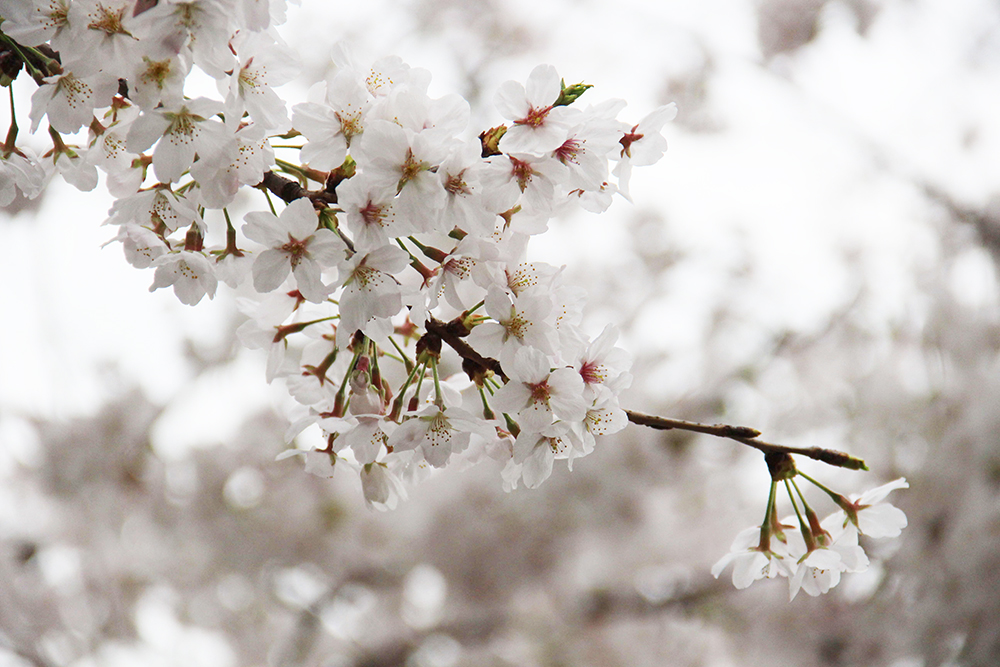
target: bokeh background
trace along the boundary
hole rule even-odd
[[[569,81],[595,84],[584,99],[627,98],[625,117],[637,121],[655,106],[675,100],[681,112],[665,131],[671,147],[660,165],[635,173],[632,205],[619,198],[607,214],[562,217],[532,243],[533,257],[559,265],[591,295],[585,321],[594,334],[613,321],[636,362],[626,406],[664,416],[756,426],[770,442],[842,449],[868,460],[872,472],[846,472],[803,461],[801,468],[842,492],[856,492],[904,475],[912,487],[892,496],[911,522],[899,540],[865,542],[873,567],[820,598],[789,598],[785,581],[759,582],[744,592],[708,574],[739,530],[761,521],[768,479],[760,453],[704,436],[629,428],[534,491],[502,492],[496,466],[444,472],[423,483],[394,513],[369,512],[354,481],[312,478],[294,459],[277,462],[286,422],[283,393],[263,381],[263,359],[234,342],[240,317],[229,294],[187,309],[168,292],[147,293],[152,275],[129,268],[101,224],[111,200],[55,183],[39,201],[16,201],[0,218],[0,666],[280,666],[357,667],[759,665],[992,666],[1000,664],[1000,310],[996,269],[1000,245],[1000,4],[985,0],[619,0],[372,0],[361,4],[302,0],[282,30],[307,62],[304,83],[283,88],[292,102],[322,76],[331,45],[348,39],[364,59],[392,53],[433,72],[432,94],[461,93],[471,101],[476,128],[498,123],[491,91],[548,61]],[[17,81],[24,117],[31,85]]]

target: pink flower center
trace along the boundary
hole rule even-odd
[[[556,158],[564,164],[572,163],[579,164],[577,157],[583,148],[583,142],[576,139],[569,139],[558,148],[554,152]]]
[[[375,204],[370,200],[369,200],[366,206],[359,209],[359,212],[366,225],[375,225],[384,226],[385,224],[384,220],[386,216],[382,206]]]
[[[547,404],[550,397],[550,389],[546,381],[540,382],[540,383],[528,385],[531,390],[531,395],[533,403],[542,403]]]
[[[623,147],[621,154],[622,158],[626,156],[631,157],[630,149],[632,144],[633,143],[643,138],[643,134],[634,132],[638,127],[637,125],[632,128],[631,132],[624,135],[620,140],[620,142]]]
[[[606,378],[606,374],[604,366],[593,361],[588,361],[583,364],[579,372],[586,384],[598,384],[603,382]]]
[[[517,180],[520,190],[524,191],[535,173],[531,168],[530,164],[513,157],[509,157],[512,164],[511,175]]]
[[[309,239],[303,240],[299,240],[289,236],[289,241],[283,245],[280,249],[289,255],[291,266],[293,270],[298,266],[302,259],[308,255],[308,247]]]
[[[524,118],[515,120],[514,123],[518,125],[523,125],[535,128],[542,126],[548,114],[552,110],[553,106],[549,106],[538,108],[532,106],[527,114]]]
[[[445,190],[452,195],[467,195],[471,194],[471,191],[463,180],[464,170],[456,175],[449,175],[445,183]]]

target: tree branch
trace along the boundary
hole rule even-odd
[[[762,441],[756,438],[761,434],[758,430],[749,427],[720,424],[710,425],[649,415],[627,410],[626,414],[632,423],[660,430],[686,430],[734,440],[758,450],[765,454],[793,454],[805,456],[833,466],[857,470],[869,470],[863,460],[837,450],[816,447],[804,448],[791,447]]]
[[[307,190],[293,180],[270,171],[265,171],[263,180],[256,186],[266,189],[279,198],[288,203],[300,198],[306,197],[315,203],[319,202],[324,206],[337,202],[336,193],[324,188],[320,190]]]
[[[858,470],[869,470],[863,460],[840,451],[816,447],[804,448],[789,447],[759,440],[760,431],[750,427],[721,424],[711,425],[644,414],[629,410],[624,410],[631,423],[660,430],[685,430],[733,440],[758,450],[765,454],[792,454],[805,456],[832,466]],[[462,357],[464,370],[473,378],[474,371],[490,371],[506,381],[506,377],[498,360],[481,355],[461,338],[468,333],[459,319],[446,323],[431,317],[425,324],[428,333],[446,343]]]

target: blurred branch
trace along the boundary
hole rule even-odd
[[[947,210],[954,220],[973,226],[978,234],[983,245],[996,256],[1000,256],[1000,219],[995,206],[989,206],[982,210],[978,210],[962,205],[942,189],[927,182],[923,181],[918,183],[927,197]]]

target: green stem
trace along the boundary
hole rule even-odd
[[[806,521],[803,517],[796,502],[788,479],[784,480],[785,487],[799,523],[800,527],[807,549],[807,553],[812,552],[815,548],[815,541],[810,528]]]
[[[11,115],[11,124],[7,134],[6,140],[4,146],[4,157],[9,156],[15,149],[17,133],[19,129],[16,120],[14,95],[13,90],[13,86],[9,86],[10,109]]]
[[[271,198],[268,190],[264,189],[263,191],[271,212],[273,215],[277,216],[277,212]]]
[[[760,526],[760,538],[758,548],[762,553],[766,553],[770,551],[770,541],[772,526],[772,515],[774,511],[776,490],[776,482],[772,480],[771,483],[764,520]]]
[[[841,494],[835,492],[830,489],[824,485],[803,472],[799,471],[799,475],[800,475],[808,481],[822,490],[830,496],[831,498],[836,499],[841,497]]]
[[[401,360],[405,365],[407,372],[412,372],[415,365],[409,358],[404,351],[391,335],[389,338],[390,342],[399,354],[401,358]]]
[[[443,394],[441,389],[438,371],[437,358],[432,356],[431,355],[430,362],[432,367],[435,393],[435,404],[439,409],[444,410],[444,405]]]
[[[481,399],[483,406],[483,415],[485,419],[490,420],[495,419],[495,414],[489,405],[486,395],[486,393],[483,386],[479,386],[478,389]]]

